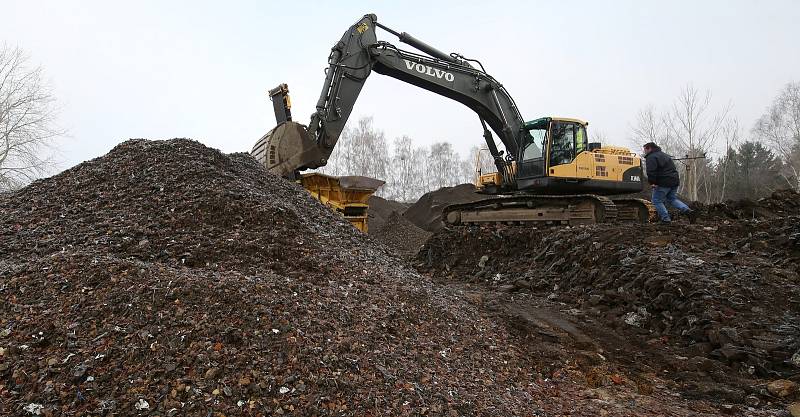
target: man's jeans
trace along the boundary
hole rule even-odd
[[[670,187],[656,186],[652,192],[652,202],[656,209],[661,221],[667,222],[671,221],[668,211],[664,203],[668,202],[675,208],[684,213],[689,212],[690,208],[676,197],[678,187]]]

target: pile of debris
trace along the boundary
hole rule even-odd
[[[396,251],[402,256],[408,258],[414,257],[431,235],[431,233],[421,229],[409,221],[399,213],[395,211],[390,214],[387,220],[380,229],[369,233],[378,240]]]
[[[392,214],[396,212],[401,213],[407,209],[411,204],[386,199],[374,195],[369,198],[367,202],[369,206],[368,215],[368,223],[370,235],[374,231],[380,230],[384,225]]]
[[[127,140],[108,154],[0,198],[0,354],[0,414],[7,415],[305,415],[404,415],[408,414],[511,415],[538,408],[551,384],[531,385],[538,378],[532,365],[516,350],[502,326],[480,317],[478,310],[456,294],[434,286],[308,195],[302,188],[267,173],[247,154],[226,155],[188,139],[163,141]],[[565,402],[545,406],[550,409],[572,406]]]
[[[800,214],[800,194],[793,190],[787,189],[773,192],[771,196],[760,199],[756,201],[746,200],[730,201],[698,207],[707,219],[727,220],[746,219],[766,219]]]
[[[502,291],[532,293],[586,312],[608,327],[633,338],[664,343],[682,352],[674,367],[689,372],[709,373],[716,381],[740,383],[739,378],[778,378],[795,376],[800,368],[800,278],[797,267],[800,256],[800,212],[796,209],[783,211],[789,216],[772,218],[768,221],[727,221],[693,225],[656,226],[602,225],[556,228],[500,226],[445,228],[430,238],[416,259],[419,269],[439,279],[476,282]],[[800,197],[787,193],[779,207],[797,207]],[[764,203],[773,211],[778,195]]]
[[[416,226],[424,230],[431,232],[437,232],[443,225],[441,219],[442,211],[448,206],[454,204],[471,202],[479,200],[487,197],[475,192],[475,186],[472,184],[463,184],[452,187],[444,187],[437,190],[426,193],[417,201],[403,212],[403,216]]]
[[[413,270],[385,246],[358,231],[295,184],[269,174],[247,154],[226,155],[190,140],[176,139],[165,141],[130,140],[105,155],[0,198],[0,401],[1,415],[345,415],[620,415],[685,416],[716,412],[708,403],[678,398],[667,388],[644,390],[623,381],[597,392],[571,364],[560,369],[544,368],[503,321],[496,320],[460,286],[438,285]],[[577,267],[548,252],[536,259],[556,274],[565,274]],[[440,245],[470,245],[470,236],[457,234],[452,242],[443,242],[450,229],[432,239]],[[728,309],[722,317],[698,314],[690,326],[702,326],[729,317]],[[502,274],[501,256],[481,260],[483,269]],[[787,265],[772,263],[769,277],[791,279]],[[623,311],[636,306],[635,301],[609,296]],[[789,291],[771,309],[783,308],[797,298]],[[544,244],[571,253],[572,247],[550,241]],[[558,297],[583,298],[579,292],[558,291]],[[730,250],[761,250],[755,236],[748,247]],[[383,229],[405,221],[395,213]],[[773,341],[780,353],[792,348],[781,340]],[[690,272],[694,261],[684,259],[679,266]],[[593,261],[585,253],[575,258],[583,265]],[[758,286],[743,294],[759,300]],[[610,280],[614,277],[597,272],[591,277]],[[444,252],[428,251],[429,256],[445,258]],[[601,242],[612,249],[614,239]]]

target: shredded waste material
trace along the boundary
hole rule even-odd
[[[403,212],[403,216],[416,226],[424,230],[431,232],[435,232],[443,227],[441,216],[445,207],[453,204],[477,201],[487,197],[476,193],[474,184],[462,184],[452,187],[444,187],[437,190],[426,193],[417,201]]]
[[[4,302],[0,304],[0,345],[5,349],[0,370],[0,414],[19,414],[34,401],[47,413],[202,415],[209,413],[323,415],[410,414],[409,410],[480,415],[511,414],[532,405],[533,368],[519,366],[518,355],[501,327],[479,317],[475,310],[453,295],[440,291],[322,205],[297,186],[267,173],[247,154],[226,155],[190,140],[165,141],[132,140],[119,145],[108,154],[25,188],[0,200],[0,288]]]
[[[419,228],[408,220],[398,212],[392,212],[382,227],[376,231],[371,233],[377,240],[392,248],[404,257],[409,258],[414,257],[430,236],[431,233]]]
[[[189,139],[161,141],[129,140],[107,154],[0,198],[0,415],[122,415],[195,416],[247,415],[346,416],[413,415],[451,416],[562,415],[676,416],[717,415],[721,406],[738,414],[770,415],[680,394],[654,373],[630,378],[603,360],[608,351],[591,351],[589,342],[565,351],[558,332],[506,320],[494,302],[505,302],[484,284],[436,283],[315,200],[299,186],[269,174],[249,154],[222,154]],[[467,279],[511,282],[511,272],[494,250],[475,250],[474,239],[490,239],[479,232],[444,229],[417,255],[436,260]],[[638,319],[642,329],[654,328],[668,336],[682,329],[719,329],[717,343],[708,336],[708,358],[720,353],[721,339],[743,347],[716,322],[736,329],[725,300],[704,316],[690,294],[684,311],[696,311],[697,321],[663,321],[673,302],[660,309],[631,299],[640,291],[628,286],[622,296],[597,293],[612,307],[597,310],[613,317],[646,307],[649,315]],[[765,361],[754,372],[786,372],[772,360],[792,349],[781,339],[771,342],[778,347],[763,356],[754,348],[724,364],[732,371],[753,357]],[[578,270],[574,262],[599,262],[612,269],[615,264],[588,252],[556,265],[558,255],[546,253],[529,265],[537,273],[547,264],[555,274]],[[582,307],[587,296],[576,291],[588,280],[614,282],[615,274],[600,272],[569,278],[577,290],[562,283],[554,295]],[[770,271],[772,279],[791,280],[790,266],[773,259],[769,266],[753,263],[733,272],[745,277]],[[552,235],[549,245],[574,254],[574,248],[599,241],[611,251],[615,237],[571,241],[565,233]],[[761,300],[762,283],[740,290],[711,277],[705,279],[729,291],[733,301]],[[695,251],[677,240],[671,244],[683,254],[672,267],[690,273],[700,270]],[[573,336],[581,333],[549,312],[532,316],[522,308],[515,315],[554,324]],[[766,315],[793,304],[794,293],[785,290],[773,306],[765,306],[764,321],[784,328]],[[653,292],[670,292],[691,284],[664,279],[653,284]],[[758,255],[760,236],[727,249]],[[443,248],[464,245],[465,257],[452,259]],[[555,279],[546,275],[526,277],[532,288]],[[470,269],[488,251],[482,275]],[[791,251],[797,240],[768,240]],[[431,265],[426,269],[438,279],[446,271]],[[384,230],[404,218],[391,215]],[[719,258],[698,258],[715,267]],[[560,360],[557,355],[574,354],[572,359]],[[742,332],[741,341],[756,339]]]
[[[663,362],[674,379],[679,380],[685,389],[733,402],[745,402],[748,395],[761,395],[762,403],[769,400],[763,382],[779,378],[797,378],[800,365],[800,337],[800,269],[800,195],[790,191],[782,191],[758,202],[732,202],[703,208],[700,224],[676,224],[671,226],[602,224],[576,227],[465,226],[444,228],[432,236],[415,258],[418,269],[443,282],[468,282],[503,292],[548,300],[573,309],[583,322],[641,344],[640,362]],[[745,206],[747,215],[739,215]]]
[[[368,213],[368,229],[370,234],[383,228],[384,225],[391,215],[395,212],[401,213],[407,209],[410,205],[409,203],[405,203],[392,200],[388,200],[374,195],[369,198],[367,202],[369,206]]]

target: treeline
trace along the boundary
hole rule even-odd
[[[681,174],[680,194],[689,200],[711,203],[728,200],[755,199],[769,195],[776,190],[790,188],[800,192],[800,83],[788,83],[778,94],[762,116],[747,129],[741,127],[738,119],[732,115],[733,103],[716,105],[709,90],[702,92],[691,86],[685,87],[671,104],[660,108],[651,105],[640,111],[631,127],[630,142],[633,151],[639,153],[642,144],[653,141],[675,158]],[[494,171],[491,157],[475,145],[467,156],[460,156],[449,142],[441,141],[428,146],[415,146],[411,138],[405,136],[394,139],[390,144],[383,131],[374,127],[372,117],[359,119],[356,126],[345,129],[327,165],[320,171],[333,175],[363,175],[387,181],[377,194],[383,197],[400,201],[414,201],[428,191],[467,182],[474,182],[478,165],[484,173]],[[622,145],[621,141],[608,141],[595,131],[593,138],[607,145]]]
[[[387,182],[376,194],[382,197],[398,201],[413,202],[425,193],[442,187],[474,182],[476,173],[476,155],[480,152],[477,146],[472,149],[469,155],[462,157],[448,141],[437,142],[427,147],[415,146],[411,138],[404,136],[394,139],[390,146],[383,131],[375,128],[372,117],[365,117],[360,119],[355,127],[349,127],[344,130],[326,166],[319,171],[331,175],[361,175],[383,180]],[[486,155],[482,155],[482,161],[487,160]]]
[[[741,127],[738,119],[732,116],[732,102],[721,106],[714,104],[710,91],[702,92],[688,85],[670,106],[660,110],[650,106],[640,111],[632,129],[633,145],[638,147],[653,140],[674,157],[681,172],[681,188],[678,192],[690,200],[712,203],[728,200],[753,199],[764,197],[779,189],[793,189],[800,192],[800,82],[786,84],[762,115],[747,130]]]

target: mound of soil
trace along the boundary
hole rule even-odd
[[[470,184],[462,184],[452,187],[445,187],[424,194],[419,200],[409,207],[403,212],[403,216],[416,226],[424,230],[431,232],[435,232],[443,227],[441,216],[443,209],[452,204],[473,202],[487,197],[476,193],[474,185]]]
[[[532,365],[515,349],[503,327],[481,317],[461,296],[441,289],[401,264],[397,258],[310,197],[303,189],[268,173],[246,154],[226,155],[187,139],[164,141],[131,140],[118,146],[106,155],[2,197],[0,204],[0,409],[2,415],[400,415],[513,415],[537,409],[535,398],[545,398],[552,384],[531,385],[538,377]],[[573,406],[565,402],[545,406],[551,410]]]
[[[381,229],[389,218],[394,212],[402,213],[410,204],[392,200],[388,200],[378,196],[373,195],[368,200],[369,209],[368,212],[368,232],[371,234]]]
[[[718,382],[732,385],[741,392],[751,392],[759,379],[794,378],[800,368],[800,293],[797,263],[800,259],[800,217],[790,216],[766,221],[733,221],[702,225],[645,226],[635,229],[628,225],[599,225],[567,228],[491,227],[444,228],[431,238],[416,257],[419,269],[443,280],[464,280],[507,291],[533,294],[582,311],[627,338],[679,351],[679,361],[673,355],[668,359],[683,378],[699,381],[709,376]],[[733,396],[740,402],[743,394]]]
[[[792,190],[787,189],[773,192],[771,196],[760,199],[756,201],[746,200],[732,201],[699,207],[706,218],[719,220],[732,219],[765,219],[795,215],[800,215],[800,194]]]
[[[378,240],[396,251],[401,255],[405,257],[413,257],[419,250],[431,235],[431,233],[421,229],[409,221],[397,212],[392,212],[383,227],[371,234]]]

